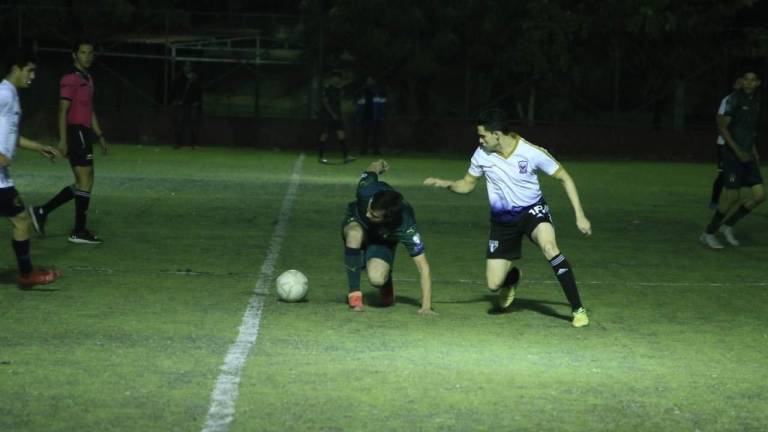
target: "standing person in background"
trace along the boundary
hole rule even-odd
[[[321,124],[321,131],[318,142],[318,162],[325,164],[330,163],[325,154],[328,137],[331,133],[335,133],[338,142],[342,150],[343,162],[348,163],[355,159],[349,155],[341,112],[342,84],[341,74],[338,72],[333,72],[330,77],[326,86],[323,91],[319,113]]]
[[[757,73],[752,69],[748,69],[741,77],[741,89],[734,92],[727,100],[724,113],[717,116],[717,122],[720,133],[725,141],[725,147],[723,161],[723,173],[724,189],[716,209],[705,231],[699,238],[700,242],[711,249],[720,249],[724,247],[716,237],[718,231],[732,247],[740,245],[733,232],[733,226],[766,199],[756,146],[760,116],[760,101],[757,91],[760,84]]]
[[[369,76],[366,80],[366,84],[360,96],[357,101],[357,119],[361,126],[361,154],[366,155],[371,148],[374,155],[380,155],[380,136],[382,121],[384,117],[384,111],[387,100],[386,95],[377,85],[374,79]]]
[[[68,239],[71,243],[84,244],[101,244],[102,240],[86,228],[87,217],[94,180],[93,144],[99,142],[103,154],[107,155],[107,143],[93,107],[94,83],[89,71],[94,61],[94,44],[89,41],[79,41],[72,46],[73,69],[62,77],[60,83],[60,97],[58,113],[59,150],[68,157],[75,180],[75,184],[65,186],[62,190],[44,205],[30,208],[34,228],[39,233],[44,235],[47,218],[56,208],[74,199],[75,203],[75,218],[74,227]]]
[[[39,152],[52,160],[59,155],[56,149],[38,143],[19,135],[19,124],[22,113],[17,89],[29,87],[34,79],[36,70],[36,60],[31,52],[23,50],[12,50],[8,54],[3,66],[9,72],[0,84],[0,213],[9,219],[13,225],[12,238],[12,245],[17,261],[20,274],[18,281],[22,287],[52,283],[61,275],[55,270],[33,270],[30,253],[30,239],[29,235],[31,220],[10,176],[9,167],[17,146]]]
[[[197,142],[202,110],[202,89],[198,74],[192,70],[191,63],[186,62],[183,69],[183,73],[176,78],[173,85],[171,99],[173,107],[173,126],[175,143],[174,148],[178,149],[183,146],[196,146]]]
[[[718,133],[716,158],[717,164],[717,175],[713,183],[709,208],[713,209],[717,208],[723,186],[723,160],[725,148],[725,140],[720,133]],[[717,117],[724,115],[729,98],[737,91],[741,89],[742,83],[741,78],[738,78],[733,84],[733,92],[726,96],[722,99],[718,110]]]

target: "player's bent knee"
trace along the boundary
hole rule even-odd
[[[368,278],[371,285],[375,287],[380,287],[384,285],[387,281],[389,277],[388,271],[368,271]]]

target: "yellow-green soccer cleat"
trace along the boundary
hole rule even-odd
[[[578,327],[576,328],[587,326],[589,323],[589,319],[586,310],[582,307],[572,313],[573,317],[572,323],[573,327]]]
[[[515,296],[517,287],[523,273],[517,267],[513,267],[510,271],[510,274],[506,277],[512,281],[506,284],[499,289],[498,299],[499,307],[502,309],[506,309],[513,303]]]

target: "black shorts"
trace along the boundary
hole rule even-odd
[[[514,260],[519,259],[522,255],[522,241],[523,235],[527,236],[532,242],[531,234],[538,225],[542,223],[548,223],[553,224],[547,203],[542,202],[529,207],[513,222],[505,223],[491,221],[489,239],[486,256],[487,259],[499,259]]]
[[[763,183],[763,179],[758,165],[754,160],[747,162],[742,162],[736,159],[735,156],[726,155],[723,159],[723,168],[722,172],[724,183],[724,188],[729,189],[738,189],[744,187],[751,187]]]
[[[11,187],[0,188],[0,214],[5,217],[14,217],[25,211],[25,206],[15,187],[11,186]]]
[[[723,171],[724,161],[724,159],[725,145],[722,145],[718,144],[717,147],[716,156],[716,160],[718,171],[721,172]]]
[[[67,125],[67,149],[70,166],[93,166],[93,144],[99,139],[92,129],[81,125]]]
[[[344,127],[342,121],[338,119],[334,119],[329,117],[321,119],[321,134],[329,134],[334,133],[340,131],[344,131]]]

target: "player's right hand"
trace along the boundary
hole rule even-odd
[[[437,178],[429,177],[430,178],[426,178],[423,182],[423,185],[427,186],[442,187],[447,187],[451,183]]]
[[[750,154],[741,150],[738,150],[736,154],[741,163],[748,162],[753,159],[752,158]]]

